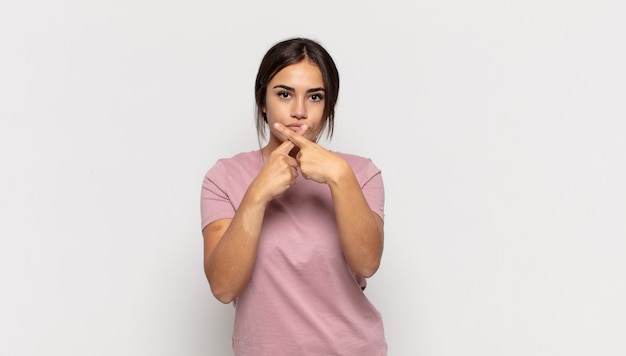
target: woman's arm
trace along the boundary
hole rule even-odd
[[[383,220],[379,215],[372,211],[367,202],[350,166],[346,162],[344,167],[337,169],[335,177],[327,182],[331,190],[343,253],[350,268],[358,275],[365,278],[371,277],[378,269],[382,257],[384,238]]]
[[[217,220],[209,224],[203,229],[204,245],[204,263],[205,273],[215,297],[223,303],[229,303],[237,297],[248,283],[255,263],[259,238],[267,203],[285,191],[294,183],[296,175],[296,161],[288,155],[293,146],[292,142],[286,141],[273,151],[261,171],[249,186],[233,218]]]
[[[372,276],[378,269],[382,256],[384,236],[382,219],[379,215],[372,211],[350,166],[342,157],[297,134],[281,125],[277,125],[276,129],[299,148],[299,152],[296,157],[303,176],[308,179],[327,184],[331,190],[343,253],[350,268],[358,275],[366,278]]]

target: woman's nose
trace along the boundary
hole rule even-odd
[[[292,110],[292,117],[296,118],[297,119],[305,119],[307,116],[305,101],[303,100],[294,100]]]

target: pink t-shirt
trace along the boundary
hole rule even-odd
[[[364,294],[366,281],[352,273],[345,260],[340,246],[332,198],[327,185],[304,179],[300,173],[295,185],[268,204],[260,237],[255,267],[247,286],[234,302],[236,309],[233,336],[233,349],[236,356],[325,355],[385,356],[387,351],[381,315]],[[202,228],[214,220],[233,217],[247,188],[263,166],[265,160],[259,150],[240,154],[228,159],[220,159],[207,173],[202,185],[201,204]],[[353,155],[338,153],[350,164],[372,210],[384,218],[384,188],[380,171],[369,159]]]

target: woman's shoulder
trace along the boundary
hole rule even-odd
[[[263,158],[262,154],[260,150],[254,150],[256,151],[241,152],[235,154],[231,156],[224,156],[217,159],[216,163],[219,163],[227,165],[248,165],[254,163],[262,162]]]
[[[373,162],[371,158],[355,154],[338,151],[332,151],[336,154],[337,154],[343,158],[350,163],[363,164],[367,164],[369,163],[373,164]]]
[[[347,161],[355,172],[356,173],[362,171],[370,173],[377,173],[381,171],[375,164],[371,158],[349,153],[341,152],[333,151]]]
[[[242,169],[246,169],[257,166],[263,164],[263,158],[262,154],[259,149],[254,151],[243,152],[237,153],[231,156],[225,156],[217,159],[213,165],[209,170],[209,172],[213,172],[217,171],[221,173],[225,170]]]
[[[223,158],[221,158],[221,160],[234,162],[246,162],[263,160],[263,158],[262,154],[260,150],[253,150],[255,151],[250,151],[237,153],[229,157]]]

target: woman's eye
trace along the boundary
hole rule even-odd
[[[290,97],[290,94],[287,92],[282,91],[284,92],[279,92],[278,95],[280,98],[286,99]]]
[[[320,94],[314,94],[310,96],[313,101],[319,101],[323,99],[323,96]]]

